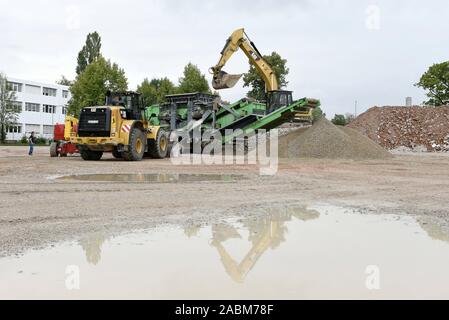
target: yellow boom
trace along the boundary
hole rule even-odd
[[[219,62],[215,66],[211,68],[211,72],[213,75],[213,87],[218,90],[221,89],[232,88],[238,81],[242,75],[231,75],[221,70],[233,54],[240,48],[248,58],[250,63],[254,66],[262,78],[266,85],[266,91],[275,91],[279,90],[278,82],[275,73],[269,65],[263,58],[252,41],[250,41],[243,28],[241,28],[233,32],[231,36],[227,40],[225,46],[221,52],[221,56]]]

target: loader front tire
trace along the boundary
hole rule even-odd
[[[138,161],[142,160],[145,152],[146,144],[146,140],[145,133],[141,130],[137,128],[133,128],[130,134],[129,142],[128,151],[124,151],[122,154],[124,160],[129,161]]]
[[[154,140],[152,139],[148,140],[148,152],[151,157],[157,159],[162,159],[166,157],[167,156],[169,144],[168,137],[166,133],[163,129],[159,129],[155,139]]]

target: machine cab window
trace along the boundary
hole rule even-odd
[[[106,105],[113,106],[117,106],[122,107],[120,111],[121,115],[123,119],[141,119],[141,113],[143,109],[144,105],[141,97],[139,93],[133,92],[107,92],[106,97]]]

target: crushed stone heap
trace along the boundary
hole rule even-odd
[[[354,129],[336,126],[326,119],[322,118],[311,127],[299,129],[279,138],[279,156],[282,158],[317,158],[362,160],[365,159],[387,159],[393,157],[390,153],[377,144]]]

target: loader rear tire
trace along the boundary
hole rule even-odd
[[[80,150],[80,153],[83,160],[90,161],[96,161],[100,160],[103,154],[103,152],[101,151],[94,151],[87,149],[83,149],[85,150]]]
[[[129,161],[138,161],[142,160],[145,152],[146,144],[146,140],[145,133],[141,130],[137,128],[133,128],[130,134],[129,142],[128,151],[124,151],[122,155],[124,160]]]
[[[53,157],[58,157],[58,150],[57,152],[58,147],[58,143],[56,142],[52,142],[50,146],[50,156]]]
[[[152,158],[158,159],[162,159],[166,157],[168,152],[169,143],[167,134],[166,133],[163,129],[159,129],[155,139],[154,140],[152,139],[148,140],[148,152]]]

